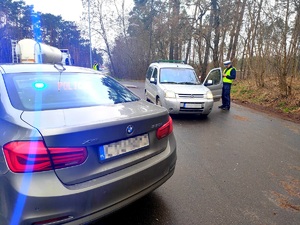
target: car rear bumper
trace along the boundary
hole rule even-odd
[[[172,133],[168,146],[163,152],[135,165],[105,176],[80,184],[68,186],[63,185],[57,178],[54,173],[45,173],[23,174],[14,174],[1,177],[0,181],[1,185],[1,202],[0,217],[1,225],[12,224],[12,220],[18,225],[33,224],[37,222],[55,218],[62,218],[59,222],[50,224],[81,224],[93,221],[106,215],[134,201],[151,192],[160,186],[170,178],[174,173],[177,156],[176,155],[176,141]],[[19,176],[20,179],[15,179],[15,175]]]

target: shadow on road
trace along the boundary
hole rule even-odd
[[[162,217],[166,217],[168,211],[165,204],[163,199],[159,195],[153,192],[131,204],[126,207],[119,210],[97,221],[90,224],[91,225],[112,225],[110,224],[119,225],[143,225],[160,224],[159,219],[160,221]]]

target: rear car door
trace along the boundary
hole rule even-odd
[[[204,81],[204,85],[210,89],[213,94],[214,98],[214,101],[219,101],[222,95],[222,88],[223,84],[222,79],[222,71],[220,67],[219,68],[215,68],[210,71],[206,77]]]

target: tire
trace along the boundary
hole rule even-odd
[[[149,101],[147,94],[147,91],[145,89],[145,93],[144,97],[145,95],[145,99],[148,103]]]
[[[162,106],[162,105],[159,97],[157,97],[156,101],[156,105],[163,107]]]
[[[200,116],[202,119],[206,119],[207,118],[209,114],[202,114]]]
[[[147,95],[147,91],[145,89],[145,99],[146,101],[151,103],[151,102]]]

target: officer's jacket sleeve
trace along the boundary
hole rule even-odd
[[[227,75],[226,78],[234,80],[236,77],[236,69],[234,68],[230,71],[230,75]]]

